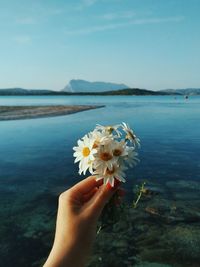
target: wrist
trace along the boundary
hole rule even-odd
[[[75,242],[73,243],[64,244],[58,243],[60,244],[55,243],[45,264],[44,267],[67,267],[69,266],[84,267],[88,258],[89,254],[82,250],[82,248],[78,246],[79,245]]]

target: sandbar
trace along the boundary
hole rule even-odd
[[[61,116],[75,113],[88,110],[93,109],[104,107],[105,106],[85,105],[49,105],[47,106],[0,106],[0,121],[11,120],[31,119],[48,117]]]

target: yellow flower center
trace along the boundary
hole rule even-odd
[[[106,130],[110,135],[114,130],[115,129],[111,126],[106,126]]]
[[[123,152],[119,149],[114,149],[113,154],[115,156],[120,156],[122,153]]]
[[[85,157],[89,156],[90,152],[90,149],[88,147],[84,147],[82,151],[83,156]]]
[[[106,152],[102,152],[100,155],[100,159],[104,161],[107,161],[112,159],[112,155],[110,153]]]

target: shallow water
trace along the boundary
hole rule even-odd
[[[127,201],[133,199],[132,186],[146,180],[148,185],[157,190],[159,194],[142,200],[137,210],[126,208],[133,223],[127,228],[125,219],[115,226],[120,228],[123,234],[118,241],[113,231],[111,238],[105,231],[97,242],[98,249],[93,256],[91,266],[118,266],[116,262],[104,261],[103,250],[107,239],[110,247],[111,259],[114,252],[119,266],[199,266],[200,244],[200,164],[199,160],[200,142],[200,97],[192,96],[188,101],[181,97],[174,98],[170,96],[155,97],[151,96],[111,96],[104,97],[98,96],[44,96],[12,97],[0,97],[0,105],[14,105],[101,104],[106,104],[105,108],[97,109],[60,117],[26,120],[0,122],[0,208],[1,225],[0,229],[1,243],[1,261],[4,266],[39,266],[48,253],[52,240],[58,194],[78,181],[77,166],[73,165],[72,147],[76,144],[76,140],[95,127],[95,123],[104,124],[112,124],[124,121],[131,125],[141,140],[140,163],[135,169],[128,172],[128,181],[125,186],[128,192]],[[133,249],[129,250],[127,246],[133,242]],[[127,240],[127,230],[130,234],[131,240]],[[152,214],[152,209],[157,211]],[[129,261],[125,263],[125,257]]]

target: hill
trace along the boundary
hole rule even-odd
[[[105,95],[103,96],[110,95],[168,95],[168,93],[162,92],[153,91],[144,89],[134,88],[130,88],[128,89],[116,90],[112,91],[94,92],[76,93],[71,93],[69,94],[78,95]]]
[[[169,93],[159,91],[153,91],[144,89],[134,88],[125,89],[117,90],[106,91],[100,92],[67,92],[61,91],[41,90],[33,90],[35,89],[30,90],[19,88],[12,88],[10,89],[0,89],[0,95],[106,95],[104,96],[109,95],[168,95]]]
[[[41,90],[39,89],[31,89],[15,88],[8,88],[6,89],[0,89],[0,95],[45,95],[54,94],[54,92],[56,93],[55,91],[42,89]]]
[[[187,88],[183,89],[168,89],[160,90],[160,92],[165,92],[169,94],[173,94],[188,95],[200,95],[200,88]]]

